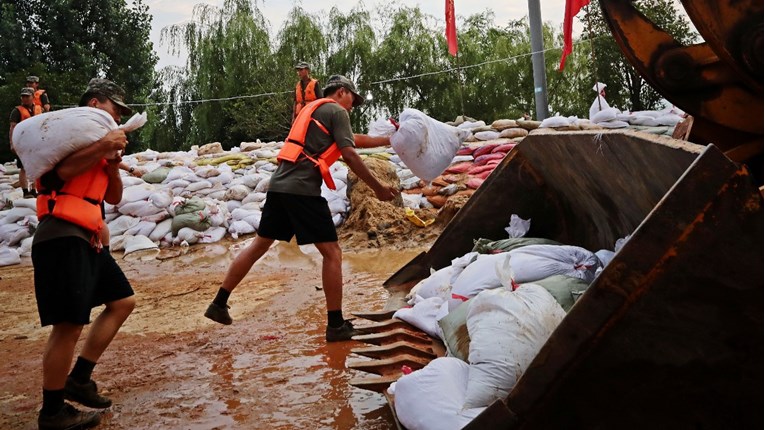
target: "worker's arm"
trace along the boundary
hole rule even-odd
[[[14,129],[17,124],[16,122],[11,122],[10,124],[9,137],[10,149],[15,152],[14,150],[13,141],[12,137]]]
[[[118,168],[119,166],[119,169],[123,170],[135,177],[142,177],[144,173],[141,169],[134,167],[129,166],[127,163],[121,162],[120,162]]]
[[[110,132],[101,139],[85,148],[69,155],[56,166],[56,172],[59,178],[64,181],[68,181],[91,168],[102,159],[112,154],[116,151],[124,150],[127,140],[124,131],[119,128]],[[115,164],[115,171],[118,169],[117,164]]]
[[[343,159],[351,170],[375,192],[377,198],[382,201],[386,201],[391,200],[397,196],[400,192],[394,187],[388,186],[381,184],[370,171],[352,147],[344,147],[340,149]]]
[[[103,199],[108,203],[115,205],[119,203],[122,199],[123,187],[122,181],[119,173],[119,169],[121,162],[121,156],[113,160],[108,160],[107,166],[105,167],[107,175],[109,179],[108,185]]]
[[[361,134],[354,134],[354,143],[357,148],[369,148],[386,146],[390,146],[390,140],[389,136],[372,136]]]

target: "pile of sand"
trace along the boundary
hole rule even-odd
[[[379,201],[372,190],[351,171],[348,175],[349,196],[351,207],[350,216],[337,231],[343,247],[358,248],[404,247],[429,245],[439,236],[447,222],[441,219],[427,227],[418,227],[408,220],[400,197],[388,202]],[[369,157],[363,160],[371,172],[381,183],[399,188],[399,180],[394,168],[389,162]],[[416,214],[423,220],[432,219],[438,216],[438,209],[417,209]]]

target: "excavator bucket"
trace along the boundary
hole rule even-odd
[[[467,429],[632,428],[752,428],[761,422],[759,403],[763,373],[763,217],[761,192],[753,185],[747,169],[731,161],[715,145],[704,146],[630,131],[560,132],[539,130],[523,140],[498,166],[444,230],[433,246],[396,272],[385,284],[391,293],[388,310],[401,306],[407,288],[471,250],[477,238],[501,239],[513,213],[532,222],[527,237],[540,237],[593,250],[614,248],[615,240],[629,236],[629,240],[587,289],[554,332],[506,399],[496,402],[470,424]]]

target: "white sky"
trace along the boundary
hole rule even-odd
[[[199,3],[206,3],[218,6],[222,5],[223,0],[146,0],[149,7],[149,13],[153,15],[152,28],[150,36],[159,57],[157,69],[169,65],[184,65],[185,59],[168,54],[167,47],[159,44],[160,32],[163,27],[184,22],[191,18],[193,7]],[[334,0],[301,2],[297,0],[257,0],[258,7],[270,24],[272,32],[279,32],[288,13],[296,2],[301,4],[303,9],[310,13],[327,12],[334,6],[346,13],[360,2],[356,0]],[[455,14],[464,17],[490,9],[494,12],[497,25],[502,25],[512,19],[518,19],[528,15],[528,0],[455,0]],[[562,23],[565,4],[565,0],[539,0],[542,20],[558,25]],[[409,6],[418,5],[423,12],[443,20],[445,0],[421,0],[402,2]],[[381,4],[389,4],[390,1],[368,0],[364,2],[365,9],[373,11]],[[459,32],[459,18],[457,31]]]

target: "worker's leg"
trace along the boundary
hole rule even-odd
[[[75,347],[80,335],[83,326],[65,322],[53,325],[43,356],[43,389],[48,390],[61,390],[65,387],[66,378],[70,368],[74,354]]]
[[[91,326],[81,352],[79,356],[93,363],[97,363],[102,354],[111,342],[124,322],[134,309],[136,301],[134,296],[130,296],[122,299],[106,303],[105,308],[95,320]]]
[[[241,281],[247,274],[252,267],[268,250],[273,243],[274,239],[265,238],[257,235],[251,244],[241,251],[239,255],[234,259],[227,272],[221,288],[230,293]]]
[[[322,283],[328,312],[342,310],[343,285],[342,274],[342,252],[338,242],[324,242],[314,244],[323,257],[322,266]]]

